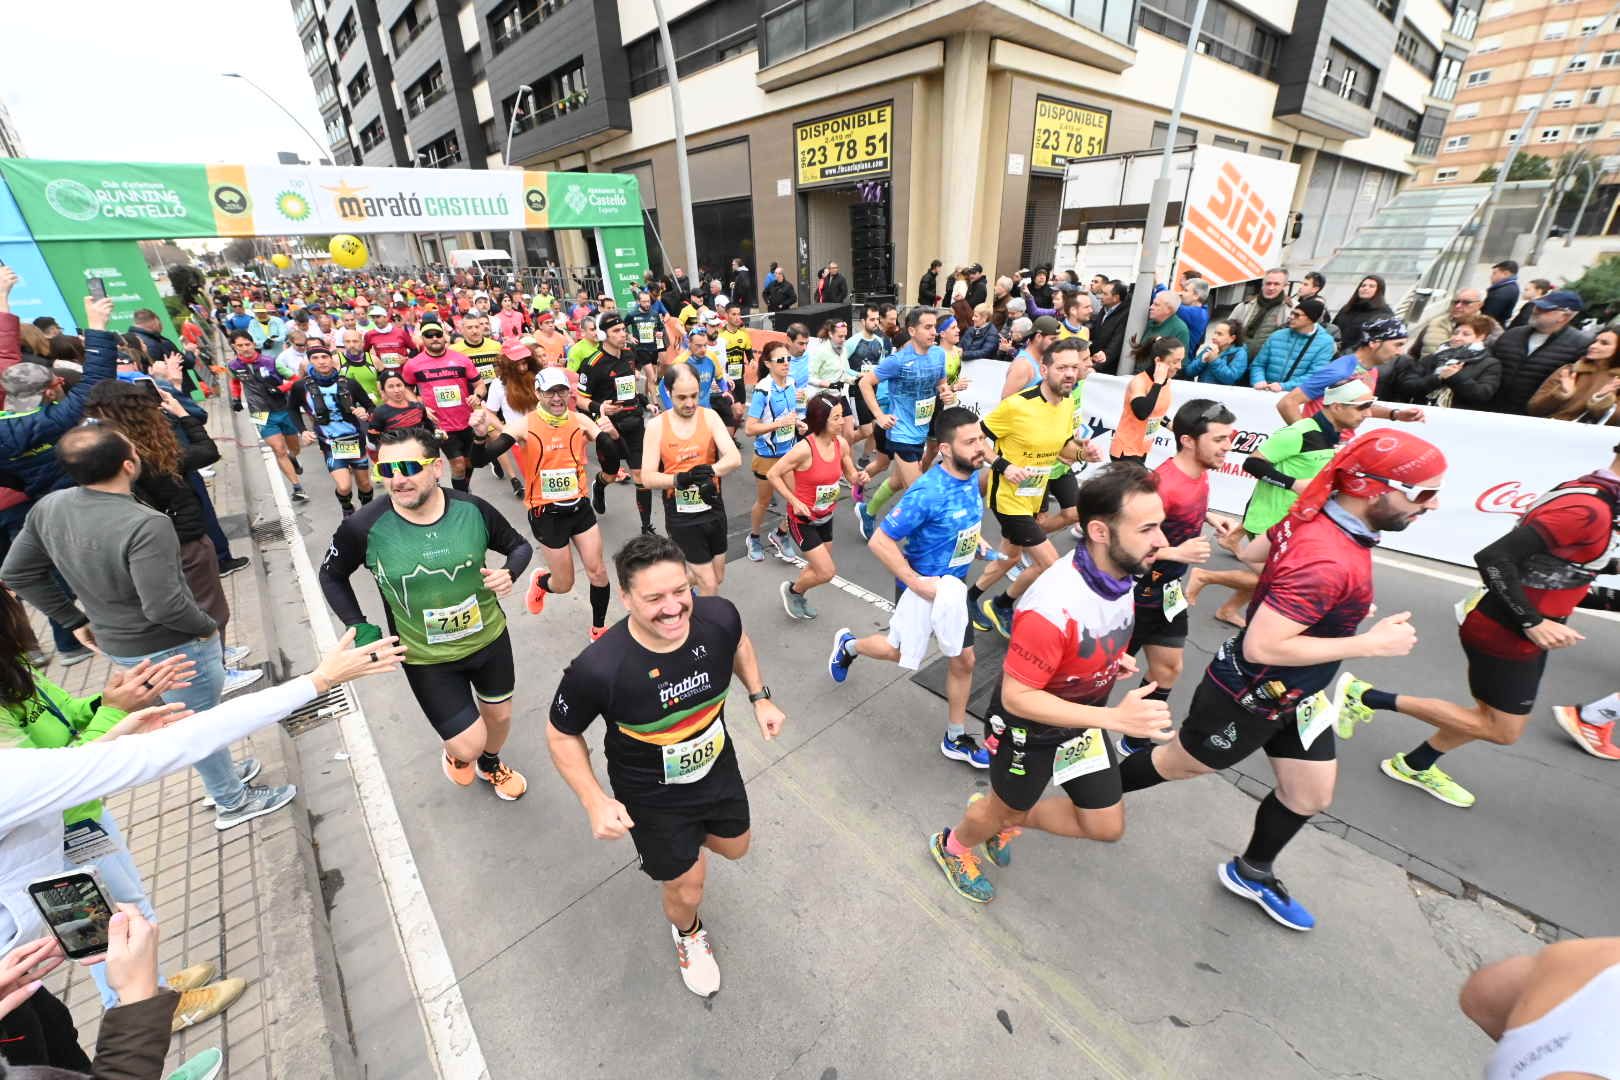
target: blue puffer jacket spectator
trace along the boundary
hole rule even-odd
[[[1233,344],[1217,354],[1212,345],[1208,346],[1195,357],[1184,362],[1181,374],[1195,381],[1224,385],[1243,385],[1251,366],[1246,350],[1241,344]]]
[[[52,448],[58,439],[83,419],[84,403],[95,384],[116,377],[118,337],[102,328],[87,328],[84,333],[85,357],[83,378],[57,402],[40,402],[38,389],[32,398],[13,391],[8,392],[7,410],[0,414],[0,475],[6,485],[23,489],[30,503],[55,490],[74,486],[58,464]]]
[[[1249,375],[1250,386],[1274,386],[1288,392],[1299,385],[1310,375],[1333,360],[1336,350],[1332,335],[1318,323],[1317,316],[1322,306],[1321,301],[1311,298],[1297,303],[1287,325],[1269,335],[1251,365]]]

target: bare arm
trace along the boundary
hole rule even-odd
[[[1303,389],[1296,387],[1278,399],[1276,406],[1278,413],[1286,423],[1292,423],[1301,419],[1307,398]]]
[[[716,476],[725,476],[739,468],[741,464],[740,451],[718,413],[711,409],[704,413],[719,456],[713,468]]]
[[[1329,638],[1305,636],[1304,631],[1309,627],[1288,618],[1262,602],[1249,623],[1243,642],[1244,657],[1254,663],[1275,666],[1301,667],[1363,657],[1407,655],[1416,644],[1416,633],[1410,622],[1410,612],[1403,612],[1382,619],[1366,632],[1349,637]]]
[[[912,569],[898,545],[881,527],[874,531],[868,546],[872,553],[891,574],[909,589],[931,601],[935,596],[934,583],[936,579],[920,576]]]
[[[767,476],[767,481],[778,494],[803,518],[810,517],[810,510],[798,498],[789,486],[787,480],[789,471],[798,471],[807,462],[810,452],[808,439],[796,443],[793,448],[770,467]]]
[[[643,486],[650,489],[663,490],[672,490],[675,486],[675,475],[662,472],[661,441],[661,433],[665,413],[650,418],[645,425],[643,439],[643,452],[640,466]]]
[[[733,664],[733,673],[751,695],[759,693],[765,685],[759,667],[756,652],[748,635],[743,632],[738,643]],[[753,703],[754,713],[763,738],[769,741],[777,737],[786,718],[782,710],[767,698]]]

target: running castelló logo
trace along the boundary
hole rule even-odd
[[[589,199],[585,192],[577,187],[570,189],[564,197],[565,204],[577,215],[583,213],[589,204]]]

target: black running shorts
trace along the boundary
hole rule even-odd
[[[681,550],[687,562],[700,565],[706,565],[727,554],[728,546],[726,519],[723,512],[706,515],[695,523],[682,522],[678,513],[667,513],[665,518],[666,532]]]
[[[598,519],[589,500],[582,498],[566,506],[553,504],[537,511],[532,508],[529,512],[529,521],[532,533],[543,547],[554,550],[567,548],[572,538],[596,526]]]
[[[1547,652],[1539,649],[1534,657],[1520,660],[1499,658],[1491,656],[1464,643],[1462,647],[1468,662],[1468,679],[1470,692],[1473,697],[1494,709],[1512,715],[1528,715],[1533,711],[1541,680],[1547,661]]]
[[[1275,721],[1250,713],[1221,688],[1205,679],[1200,682],[1178,734],[1181,744],[1192,757],[1214,770],[1226,769],[1262,749],[1271,758],[1319,761],[1330,761],[1336,758],[1335,734],[1331,729],[1320,734],[1308,749],[1301,744],[1293,710],[1288,711]]]
[[[998,694],[991,704],[991,717],[1002,721],[1006,728],[998,732],[997,748],[990,765],[991,787],[999,799],[1014,810],[1028,811],[1040,800],[1053,779],[1054,761],[1061,743],[1021,744],[1016,734],[1025,730],[1022,724],[1002,713]],[[1075,749],[1083,749],[1101,744],[1101,760],[1107,763],[1060,785],[1076,807],[1091,810],[1105,809],[1120,802],[1123,794],[1114,739],[1103,729],[1076,729],[1071,738],[1082,740]]]
[[[746,792],[700,805],[675,809],[651,808],[626,800],[625,806],[634,825],[629,831],[641,861],[641,870],[656,882],[672,881],[688,871],[696,862],[707,837],[732,838],[744,835],[750,828],[750,810]]]
[[[462,733],[478,718],[477,701],[493,704],[511,700],[515,686],[515,668],[509,633],[504,630],[499,637],[478,651],[460,660],[437,664],[402,664],[407,682],[421,709],[442,740],[448,740]]]
[[[809,552],[824,545],[831,545],[833,537],[833,520],[831,516],[820,522],[803,521],[791,514],[787,517],[790,535],[802,552]]]

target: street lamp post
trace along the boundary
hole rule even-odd
[[[679,77],[668,24],[661,0],[653,0],[653,6],[658,25],[672,107],[676,156],[676,166],[687,262],[686,267],[689,281],[694,281],[698,271],[686,141],[686,130],[684,125]]]
[[[283,105],[261,87],[246,76],[239,73],[221,73],[222,77],[238,79],[246,83],[254,89],[261,95],[274,104],[305,134],[318,149],[316,160],[317,165],[323,157],[330,160],[332,152],[329,148],[322,148],[320,141]]]

